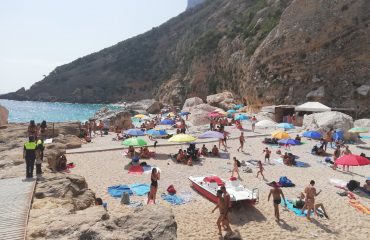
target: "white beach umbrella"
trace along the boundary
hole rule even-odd
[[[256,123],[257,128],[258,127],[267,128],[272,127],[276,127],[277,123],[271,120],[262,120]]]

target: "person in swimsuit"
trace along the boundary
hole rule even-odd
[[[28,137],[32,136],[36,141],[37,138],[37,134],[38,132],[37,127],[34,120],[31,120],[29,125],[28,128]]]
[[[151,182],[150,191],[148,195],[148,199],[147,203],[148,205],[150,201],[153,200],[154,205],[155,203],[157,190],[158,188],[158,181],[160,178],[160,172],[156,169],[158,168],[154,168],[152,169],[151,178]]]
[[[307,219],[310,220],[311,220],[310,216],[311,210],[315,210],[315,197],[319,195],[321,193],[321,189],[319,192],[316,192],[316,188],[314,186],[316,181],[312,180],[310,181],[310,185],[306,187],[304,191],[305,197],[305,204],[303,208],[302,209],[302,214],[307,207]]]
[[[255,116],[253,116],[251,120],[252,126],[252,132],[256,131],[255,130],[255,126],[257,122],[257,120]]]
[[[258,161],[258,165],[259,171],[257,173],[257,177],[256,175],[257,179],[260,173],[263,178],[264,180],[265,178],[263,174],[264,169],[262,165],[262,162],[260,161]]]
[[[45,120],[43,120],[40,125],[40,129],[39,136],[40,136],[42,140],[46,140],[47,136],[47,124]]]
[[[265,152],[265,162],[266,164],[266,159],[270,165],[270,158],[271,152],[268,148],[267,146],[263,151],[264,154]]]
[[[216,206],[212,211],[213,214],[218,207],[220,214],[220,215],[217,220],[217,224],[219,232],[218,235],[222,235],[221,226],[221,224],[225,226],[226,226],[227,229],[231,229],[229,225],[229,222],[225,219],[227,219],[226,213],[227,213],[225,202],[225,199],[223,198],[223,194],[222,190],[218,190],[217,193],[218,202]]]
[[[242,131],[241,134],[239,138],[240,146],[237,150],[239,153],[239,149],[243,152],[245,151],[243,149],[245,141],[244,133]]]
[[[239,170],[239,168],[241,165],[240,161],[235,158],[237,157],[233,157],[233,159],[234,163],[231,177],[236,177],[234,178],[240,179]]]
[[[284,202],[286,207],[286,203],[284,195],[281,189],[280,189],[275,181],[271,182],[273,189],[271,189],[269,194],[268,197],[268,201],[269,201],[272,194],[273,198],[273,201],[275,217],[278,222],[280,220],[279,211],[279,206],[281,202],[281,196]]]
[[[349,146],[347,144],[345,147],[345,150],[342,151],[342,156],[347,155],[349,155],[353,153],[349,150]],[[345,171],[345,169],[346,165],[343,165],[343,171]],[[349,167],[347,164],[347,173],[349,171]]]
[[[223,192],[223,197],[225,201],[225,216],[223,224],[224,230],[229,231],[231,231],[230,225],[224,223],[229,223],[229,213],[231,210],[231,205],[230,194],[226,191],[226,187],[225,186],[221,186],[220,190]]]

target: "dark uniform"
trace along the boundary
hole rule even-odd
[[[32,136],[29,141],[30,142],[25,143],[24,146],[24,157],[26,161],[26,178],[33,178],[33,172],[36,156],[36,149],[37,145]]]

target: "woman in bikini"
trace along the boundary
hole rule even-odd
[[[158,188],[158,180],[160,180],[160,172],[156,169],[158,168],[154,168],[152,169],[151,178],[151,182],[150,191],[148,195],[148,199],[147,203],[148,205],[150,201],[153,200],[154,205],[155,203],[157,190]]]
[[[29,125],[28,128],[28,137],[31,136],[35,137],[33,138],[36,139],[37,139],[37,136],[38,130],[34,120],[31,120]]]
[[[240,161],[235,158],[237,157],[233,157],[234,163],[232,172],[232,176],[230,177],[236,177],[234,178],[240,179],[239,170],[240,165],[241,167]]]
[[[219,231],[218,235],[222,235],[221,226],[221,224],[227,228],[225,229],[231,229],[229,223],[228,219],[226,215],[227,211],[226,212],[227,208],[226,203],[224,197],[223,199],[223,194],[222,190],[218,190],[217,193],[218,202],[216,206],[212,211],[213,214],[218,207],[220,214],[217,220],[217,226]]]
[[[245,139],[244,134],[242,131],[241,134],[239,138],[240,146],[237,150],[239,152],[240,149],[242,153],[243,151],[244,153],[244,147]]]

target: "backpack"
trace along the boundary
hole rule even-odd
[[[167,188],[167,192],[171,195],[177,194],[176,193],[176,191],[173,185],[171,185]]]
[[[354,190],[360,186],[360,183],[359,182],[354,180],[350,180],[347,185],[348,190],[352,192]]]
[[[130,197],[128,192],[123,192],[122,196],[121,197],[121,204],[129,205],[130,203]]]
[[[289,187],[294,186],[294,185],[291,180],[286,177],[287,176],[282,176],[281,178],[280,176],[279,183],[280,183],[282,187]]]

